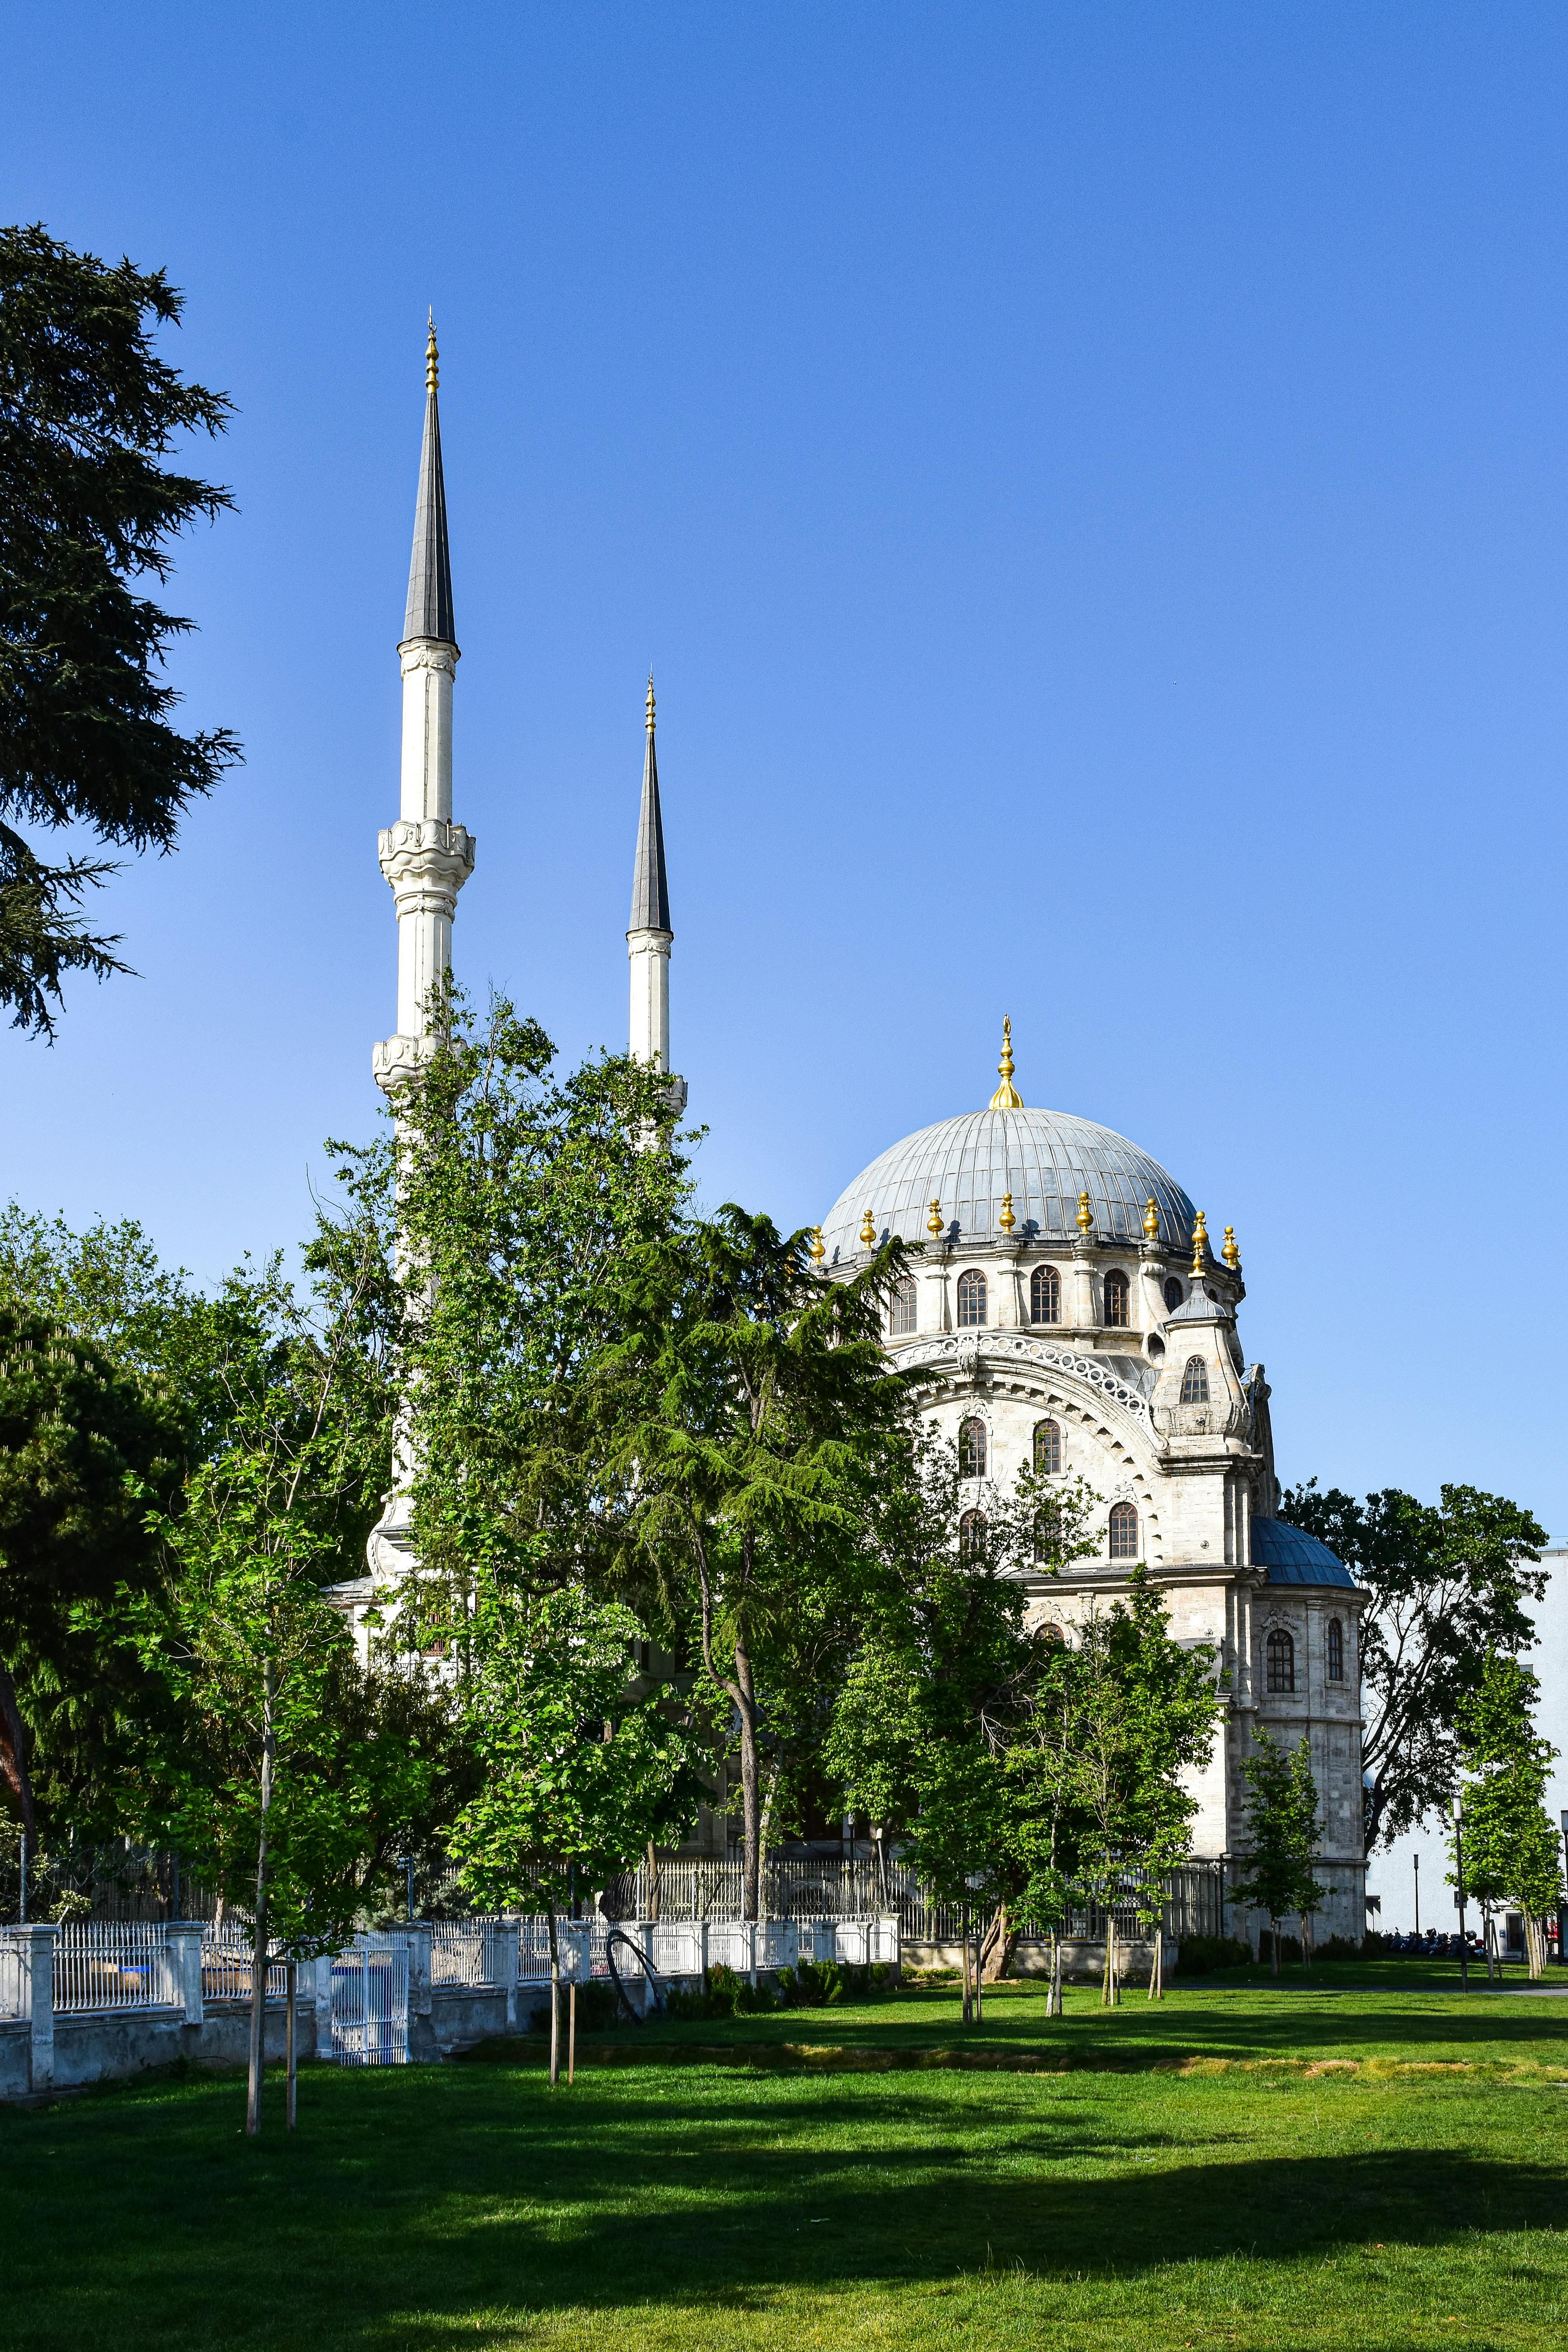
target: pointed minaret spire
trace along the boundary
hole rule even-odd
[[[397,1033],[374,1047],[374,1066],[377,1082],[392,1096],[416,1076],[429,1049],[429,1003],[451,965],[451,935],[458,892],[473,868],[475,842],[466,828],[452,822],[452,694],[458,652],[455,635],[437,400],[437,352],[432,315],[426,354],[426,401],[405,630],[398,647],[403,683],[400,821],[379,835],[380,864],[395,898],[398,941]]]
[[[653,677],[650,669],[647,697],[645,764],[628,936],[638,931],[671,932],[656,753],[656,710]]]
[[[645,761],[627,945],[630,962],[630,1055],[668,1072],[669,1067],[668,970],[673,934],[669,908],[657,764],[654,685],[650,670],[647,697]],[[670,1092],[677,1117],[685,1107],[685,1082],[672,1078]]]
[[[438,355],[432,310],[429,320],[426,355],[426,403],[404,635],[404,642],[418,638],[456,646],[438,408]]]

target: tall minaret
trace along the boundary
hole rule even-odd
[[[391,1096],[409,1081],[430,1051],[428,999],[450,968],[452,926],[458,892],[474,867],[474,836],[451,820],[451,724],[453,684],[458,654],[455,633],[437,397],[437,352],[432,316],[426,351],[426,400],[405,619],[399,652],[403,682],[400,817],[378,836],[380,865],[394,893],[399,929],[396,1034],[374,1047],[374,1079]]]
[[[669,1066],[668,979],[672,940],[656,755],[655,694],[650,672],[647,699],[645,763],[629,927],[626,933],[630,968],[629,1055],[668,1072]],[[672,1076],[669,1092],[672,1110],[678,1118],[686,1107],[685,1081]]]

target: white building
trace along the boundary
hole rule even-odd
[[[1097,1494],[1102,1555],[1058,1578],[1035,1580],[1030,1610],[1067,1631],[1094,1599],[1116,1594],[1137,1562],[1168,1592],[1177,1637],[1215,1645],[1227,1700],[1226,1735],[1197,1787],[1196,1852],[1234,1855],[1243,1844],[1241,1764],[1259,1724],[1292,1746],[1308,1738],[1325,1817],[1323,1931],[1360,1935],[1363,1918],[1358,1621],[1363,1595],[1323,1545],[1279,1521],[1267,1380],[1245,1357],[1237,1320],[1246,1288],[1231,1229],[1216,1258],[1190,1198],[1155,1160],[1091,1119],[1025,1107],[1014,1087],[1010,1034],[991,1104],[927,1128],[889,1148],[848,1185],[819,1230],[820,1263],[847,1273],[889,1232],[922,1249],[890,1317],[889,1356],[924,1374],[923,1410],[973,1464],[969,1507],[977,1512],[1026,1458],[1064,1479],[1080,1472]],[[380,838],[380,861],[395,897],[399,939],[396,1034],[374,1048],[374,1076],[394,1099],[427,1054],[426,993],[449,965],[457,894],[474,866],[474,837],[453,820],[451,709],[457,661],[432,331],[414,549],[400,662],[404,683],[401,813]],[[630,924],[630,1051],[649,1063],[670,1068],[669,960],[673,940],[662,833],[651,681]],[[367,1575],[339,1590],[352,1616],[407,1564],[406,1503],[395,1493],[370,1539]]]

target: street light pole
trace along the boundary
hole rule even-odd
[[[1415,1892],[1415,1933],[1418,1941],[1420,1936],[1419,1872],[1420,1868],[1420,1857],[1418,1853],[1414,1855]]]
[[[1458,1901],[1459,1913],[1461,1990],[1468,1992],[1468,1955],[1466,1927],[1465,1890],[1462,1853],[1461,1799],[1457,1795],[1452,1801]]]

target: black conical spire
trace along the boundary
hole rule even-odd
[[[652,677],[650,672],[647,702],[647,734],[644,774],[630,918],[627,930],[671,930],[655,745],[655,702]]]
[[[422,447],[412,556],[403,641],[426,637],[456,645],[437,397],[437,352],[432,315],[426,353],[427,398]]]

